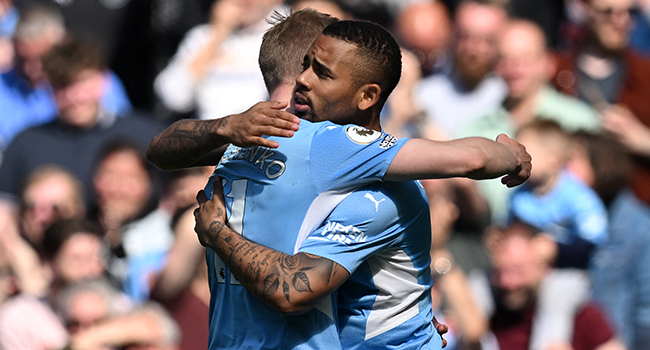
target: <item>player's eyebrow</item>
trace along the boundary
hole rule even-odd
[[[333,77],[333,75],[330,69],[322,63],[318,61],[317,57],[313,57],[312,62],[312,69],[317,70],[322,74],[327,76],[329,77]]]

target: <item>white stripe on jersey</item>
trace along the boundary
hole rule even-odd
[[[374,285],[379,291],[367,320],[366,329],[366,340],[381,334],[405,322],[419,313],[419,298],[426,287],[417,283],[418,270],[414,266],[410,257],[402,250],[388,250],[369,258],[367,262],[372,272]]]
[[[305,239],[319,227],[320,227],[325,220],[336,206],[352,192],[352,190],[342,192],[338,191],[327,191],[319,194],[317,198],[312,203],[302,223],[294,248],[294,255],[298,252]]]
[[[307,237],[322,224],[336,206],[353,191],[340,192],[336,191],[327,191],[320,194],[312,203],[302,223],[296,242],[294,249],[294,255],[298,252],[302,244]],[[317,303],[314,308],[322,312],[334,321],[334,312],[332,304],[332,293]]]

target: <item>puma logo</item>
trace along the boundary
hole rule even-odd
[[[385,199],[380,199],[382,200],[378,201],[374,198],[372,194],[368,193],[367,192],[364,196],[364,197],[369,199],[375,203],[376,211],[378,211],[378,207],[381,202],[385,201]]]

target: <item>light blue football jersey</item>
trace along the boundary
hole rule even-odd
[[[553,236],[557,242],[565,244],[572,244],[577,237],[597,245],[601,245],[607,241],[607,210],[602,201],[592,189],[578,180],[574,175],[567,171],[562,171],[559,176],[556,185],[547,193],[539,195],[532,186],[525,184],[515,190],[510,200],[509,222],[517,219],[535,227]]]
[[[298,231],[303,237],[319,227],[330,212],[352,190],[382,179],[393,158],[407,140],[352,125],[342,126],[328,122],[314,123],[302,120],[299,129],[292,138],[272,138],[281,144],[276,150],[262,147],[243,148],[229,146],[214,174],[221,177],[229,220],[229,226],[252,241],[287,254],[294,254],[299,246]],[[209,349],[341,349],[336,328],[336,307],[334,298],[327,298],[315,308],[304,314],[295,316],[285,316],[262,303],[241,286],[213,250],[207,249],[207,259],[211,291]],[[206,194],[212,194],[212,177],[206,186]]]
[[[300,251],[325,257],[338,263],[347,269],[352,275],[339,289],[338,312],[341,342],[344,349],[442,349],[442,341],[432,322],[432,312],[431,289],[433,282],[429,269],[430,263],[431,228],[428,201],[420,182],[412,182],[372,184],[352,193],[339,204],[327,219],[325,224],[309,235],[302,244]]]

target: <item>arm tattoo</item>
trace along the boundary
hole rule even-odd
[[[248,240],[225,226],[222,222],[214,221],[210,227],[215,236],[217,252],[240,282],[251,292],[263,300],[269,300],[278,292],[287,302],[292,303],[292,296],[302,293],[314,293],[313,287],[315,282],[319,285],[328,285],[335,272],[334,267],[334,262],[326,258],[309,256],[303,253],[299,253],[295,255],[288,255],[265,247]]]
[[[215,139],[216,131],[225,128],[228,123],[228,118],[222,118],[208,122],[189,120],[182,120],[172,125],[160,135],[159,140],[156,144],[154,149],[156,153],[164,155],[165,161],[178,167],[188,166],[199,160],[208,153],[219,147],[228,143],[226,139]]]
[[[221,221],[214,220],[210,225],[210,230],[214,235],[216,240],[217,239],[218,239],[223,229],[224,225],[225,224]]]

